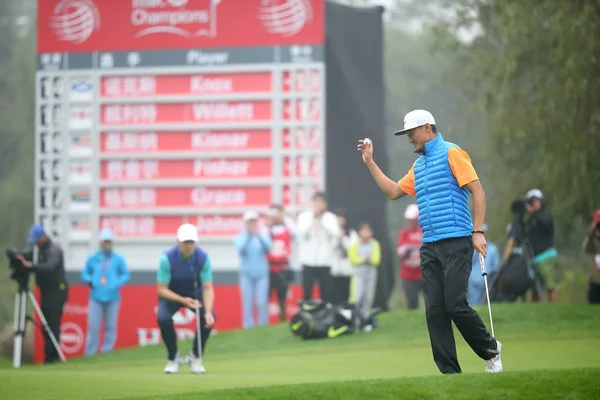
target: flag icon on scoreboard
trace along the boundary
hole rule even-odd
[[[78,217],[73,217],[71,220],[71,231],[74,232],[85,232],[90,230],[90,222],[89,218],[82,216]]]
[[[89,132],[84,134],[75,134],[72,136],[71,145],[72,143],[72,148],[79,148],[77,149],[85,148],[89,148],[91,145],[91,140]]]
[[[93,92],[93,86],[91,81],[87,79],[74,79],[70,83],[69,101],[91,101]]]
[[[79,203],[89,203],[91,200],[91,193],[89,189],[77,189],[79,190],[74,190],[71,195],[71,198],[72,202]]]
[[[92,129],[92,111],[91,106],[77,106],[75,107],[71,107],[69,113],[68,124],[70,129]]]

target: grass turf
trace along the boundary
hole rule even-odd
[[[219,334],[211,338],[205,359],[208,374],[201,376],[191,375],[185,365],[177,376],[164,375],[165,351],[163,346],[117,351],[106,355],[70,361],[65,365],[43,366],[29,366],[14,371],[8,362],[0,362],[0,397],[13,400],[28,399],[172,399],[185,400],[199,397],[213,399],[267,399],[286,398],[336,399],[380,398],[427,399],[562,398],[577,399],[600,398],[600,333],[600,308],[586,305],[515,304],[511,305],[494,305],[495,325],[498,337],[504,344],[503,360],[506,373],[499,375],[483,375],[483,362],[474,355],[457,332],[457,345],[464,374],[460,376],[440,376],[432,359],[422,310],[387,314],[380,317],[380,327],[371,333],[320,341],[298,341],[290,334],[287,325]],[[191,343],[181,343],[180,352],[187,352]],[[480,314],[485,318],[486,308],[479,308]]]

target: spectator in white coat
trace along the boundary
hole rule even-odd
[[[338,243],[341,232],[336,215],[327,210],[327,201],[324,193],[318,192],[312,196],[312,210],[303,211],[298,217],[297,224],[297,235],[299,250],[299,261],[302,266],[303,300],[311,300],[312,292],[315,281],[319,282],[321,298],[325,302],[332,303],[334,294],[331,268],[335,260],[335,249]]]

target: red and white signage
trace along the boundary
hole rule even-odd
[[[106,98],[153,97],[168,95],[222,95],[256,93],[269,93],[273,90],[271,72],[258,72],[256,73],[209,73],[190,75],[170,75],[110,76],[102,78],[101,89],[101,96]]]
[[[153,345],[161,343],[162,339],[156,320],[157,314],[157,298],[155,285],[126,285],[121,290],[121,301],[117,335],[116,349]],[[86,285],[70,285],[68,299],[65,305],[61,322],[60,344],[65,356],[69,359],[83,355],[88,328],[88,308],[90,288]],[[215,310],[216,320],[214,332],[228,331],[241,328],[242,322],[240,293],[237,285],[217,285],[215,287]],[[173,320],[178,339],[192,339],[195,334],[196,319],[193,311],[182,308],[173,316]],[[290,285],[286,308],[288,321],[298,310],[297,302],[302,296],[301,285]],[[36,363],[43,362],[44,346],[41,330],[36,329],[34,359]],[[277,302],[274,293],[269,305],[269,324],[277,324],[279,316]],[[38,313],[34,316],[39,324]],[[39,302],[39,291],[35,291]],[[101,334],[100,347],[103,339],[103,334]]]
[[[310,99],[298,98],[300,99],[286,100],[283,103],[283,120],[306,121],[317,122],[321,121],[322,115],[322,101],[316,98]]]
[[[320,150],[322,145],[322,140],[321,129],[317,127],[307,128],[299,127],[297,128],[287,128],[283,130],[283,145],[284,149],[296,148],[302,150],[310,149],[311,150]]]
[[[318,0],[141,0],[44,0],[38,2],[38,52],[70,52],[131,50],[207,48],[222,47],[238,47],[303,44],[324,44],[324,0]]]
[[[100,229],[110,228],[116,236],[122,238],[129,238],[133,237],[138,238],[160,236],[173,236],[173,232],[176,232],[179,226],[185,222],[183,217],[167,216],[104,216],[100,218]]]
[[[311,157],[300,157],[292,158],[286,157],[283,159],[284,177],[296,176],[302,178],[311,178],[318,179],[321,175],[321,158],[317,156]]]
[[[102,208],[118,210],[125,209],[191,207],[214,208],[235,208],[256,207],[267,204],[271,201],[271,186],[229,187],[205,187],[176,187],[122,188],[106,188],[100,190],[100,204]]]
[[[182,132],[118,132],[102,133],[101,138],[101,148],[103,153],[110,154],[173,152],[189,153],[210,152],[244,151],[249,150],[270,150],[272,145],[272,136],[270,130],[212,130],[210,131]]]
[[[196,225],[200,236],[221,237],[232,237],[240,233],[243,227],[243,222],[242,215],[205,215],[189,217],[177,216],[106,216],[101,219],[101,228],[110,228],[118,236],[124,238],[140,238],[160,236],[172,236],[180,225],[187,222]]]
[[[321,71],[317,69],[308,70],[302,69],[303,70],[289,71],[285,71],[283,75],[283,92],[306,93],[313,93],[318,94],[323,91],[322,84],[322,78]]]
[[[254,178],[265,178],[270,179],[272,175],[271,158],[249,158],[245,159],[221,158],[219,159],[175,160],[106,160],[101,162],[101,179],[105,181],[151,180],[178,179],[197,179],[214,180]]]
[[[272,120],[271,101],[232,101],[210,102],[163,104],[148,104],[102,105],[101,110],[101,121],[103,125],[159,124],[174,123],[207,123],[268,122]]]
[[[240,233],[244,227],[243,216],[241,215],[204,215],[195,217],[191,222],[195,224],[198,230],[199,236],[215,236],[232,237]]]

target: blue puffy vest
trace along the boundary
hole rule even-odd
[[[467,237],[472,235],[473,226],[468,202],[469,193],[466,187],[460,188],[456,179],[451,170],[448,158],[448,150],[458,145],[445,141],[439,132],[433,140],[425,144],[425,151],[416,161],[414,165],[415,188],[418,208],[419,208],[419,223],[423,232],[422,241],[428,243],[450,238]]]
[[[196,247],[192,256],[189,260],[184,260],[177,245],[165,252],[169,261],[171,269],[171,277],[169,285],[169,289],[181,296],[196,298],[201,300],[203,295],[202,284],[199,276],[207,258],[207,254],[200,248]],[[196,296],[194,294],[196,282],[198,285]]]

